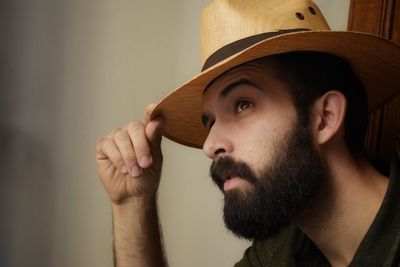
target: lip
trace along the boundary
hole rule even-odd
[[[237,176],[230,176],[232,177],[227,177],[224,181],[224,191],[226,191],[239,187],[241,183],[242,184],[244,180],[241,178]]]

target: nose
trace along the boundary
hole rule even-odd
[[[208,157],[211,159],[216,159],[214,158],[220,157],[226,154],[230,154],[233,150],[233,145],[228,135],[228,131],[218,128],[216,124],[214,124],[214,125],[210,130],[208,135],[203,145],[203,151],[206,155]]]

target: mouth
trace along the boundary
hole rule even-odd
[[[224,183],[235,178],[239,178],[242,179],[239,175],[232,173],[228,172],[224,172],[226,173],[223,173],[220,177],[221,182]]]
[[[245,163],[237,162],[229,158],[221,158],[212,163],[210,167],[210,175],[213,181],[218,187],[222,192],[241,186],[246,186],[246,184],[250,183],[255,179],[250,179],[254,176],[251,169]]]
[[[223,182],[223,190],[226,191],[239,187],[244,181],[244,179],[236,175],[227,175],[222,178]]]

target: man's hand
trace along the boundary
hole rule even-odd
[[[149,122],[149,116],[156,104],[151,104],[146,108],[144,122],[135,121],[129,123],[122,128],[117,129],[113,131],[108,135],[102,138],[97,142],[96,153],[96,157],[98,172],[101,180],[113,203],[118,204],[128,202],[135,199],[142,200],[154,196],[158,188],[162,166],[162,154],[160,146],[161,140],[159,129],[162,123],[161,117]]]
[[[153,104],[146,107],[144,122],[131,122],[123,128],[117,129],[98,141],[96,149],[96,157],[98,172],[101,180],[113,203],[112,207],[113,211],[114,253],[114,265],[120,267],[130,266],[153,267],[160,267],[167,266],[163,251],[157,211],[156,194],[160,180],[162,166],[161,137],[159,129],[162,123],[161,118],[150,121],[149,116],[155,105]]]

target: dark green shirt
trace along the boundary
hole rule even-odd
[[[399,163],[397,159],[391,166],[389,186],[381,206],[370,228],[361,243],[350,265],[352,267],[364,267],[369,266],[373,267],[400,266],[400,180]],[[319,267],[330,266],[328,261],[308,237],[303,233],[294,225],[290,225],[274,236],[266,240],[253,242],[252,246],[246,250],[243,259],[234,266],[237,267],[263,267],[270,266],[277,267],[296,266]]]

